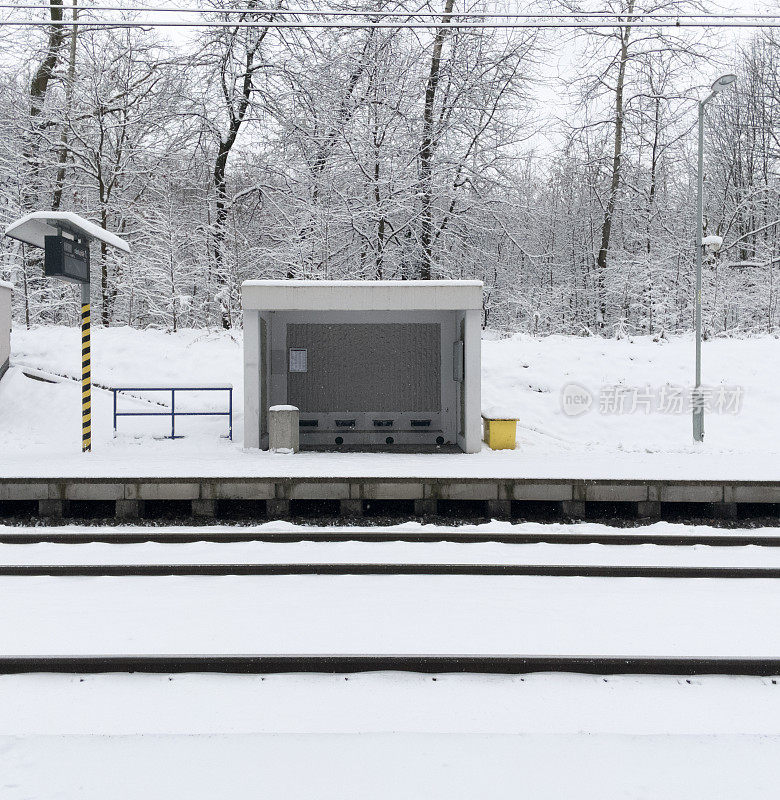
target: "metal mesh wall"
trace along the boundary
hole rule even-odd
[[[389,411],[432,412],[441,410],[441,333],[439,324],[418,323],[334,324],[287,324],[287,368],[289,368],[289,349],[306,349],[307,371],[287,373],[288,402],[307,412]]]

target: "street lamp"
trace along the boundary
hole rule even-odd
[[[703,399],[701,389],[701,348],[702,326],[702,245],[703,223],[703,159],[704,137],[704,106],[717,94],[735,83],[737,76],[733,74],[727,74],[720,77],[712,84],[710,94],[698,103],[698,155],[697,200],[696,267],[695,322],[695,346],[696,350],[695,387],[693,397],[693,436],[696,443],[704,440],[704,418]]]

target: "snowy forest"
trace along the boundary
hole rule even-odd
[[[415,29],[352,24],[339,29],[253,27],[185,28],[89,27],[90,9],[55,0],[31,14],[73,24],[0,29],[0,225],[36,209],[72,210],[125,237],[133,249],[129,258],[92,246],[92,323],[174,330],[185,327],[241,327],[240,282],[255,278],[360,279],[477,278],[485,283],[483,326],[502,331],[614,336],[630,334],[670,335],[692,329],[696,214],[696,102],[719,74],[734,71],[739,81],[707,106],[704,234],[723,237],[722,250],[705,261],[703,289],[705,336],[776,332],[780,327],[780,36],[772,29],[746,31],[641,27],[471,30],[451,24],[454,0],[413,6],[437,14],[435,28]],[[13,281],[15,324],[78,323],[77,289],[43,278],[41,253],[5,239],[0,250],[0,278]],[[606,7],[618,13],[703,11],[700,3],[613,0]],[[271,19],[250,0],[245,14],[210,13],[209,20]],[[343,6],[370,11],[413,10],[402,2]],[[580,10],[571,0],[561,0],[552,10]],[[123,12],[128,21],[145,13]]]

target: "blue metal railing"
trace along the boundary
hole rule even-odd
[[[142,387],[138,386],[122,387],[113,387],[113,421],[114,437],[117,432],[117,418],[122,416],[129,417],[154,416],[171,416],[171,433],[169,439],[184,438],[175,434],[175,417],[180,416],[227,416],[229,420],[229,428],[228,437],[232,442],[232,435],[233,389],[232,385],[220,386],[194,386],[185,385],[173,387]],[[154,391],[171,392],[171,401],[170,410],[155,412],[121,412],[117,410],[117,401],[119,393],[132,392],[151,392]],[[228,411],[177,411],[175,405],[176,392],[191,392],[194,391],[228,391]]]

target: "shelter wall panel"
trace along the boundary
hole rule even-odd
[[[307,351],[307,371],[288,373],[288,402],[307,412],[393,411],[436,412],[440,410],[441,350],[441,330],[439,323],[357,323],[337,324],[304,323],[287,325],[287,350],[302,349]]]

